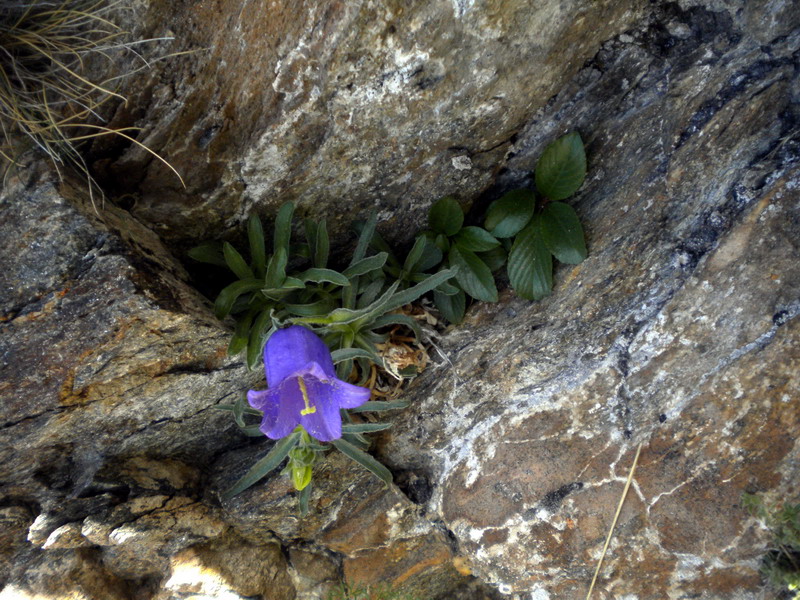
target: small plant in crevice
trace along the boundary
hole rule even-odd
[[[18,165],[19,148],[14,147],[14,132],[18,131],[49,157],[59,173],[61,166],[68,164],[77,168],[87,177],[90,195],[96,185],[79,150],[80,143],[108,135],[119,136],[138,146],[162,162],[180,178],[179,174],[167,161],[132,137],[136,129],[131,127],[116,129],[105,127],[98,113],[103,105],[114,99],[126,101],[114,88],[117,80],[132,73],[97,81],[90,75],[88,65],[95,60],[111,64],[113,52],[128,51],[141,58],[135,46],[155,40],[126,41],[125,34],[113,21],[114,14],[121,6],[121,2],[104,0],[13,0],[0,5],[0,156],[8,167]],[[142,58],[144,67],[151,63]]]
[[[556,140],[546,148],[535,169],[536,191],[515,189],[488,206],[483,227],[465,224],[465,213],[452,196],[435,202],[429,212],[429,229],[419,232],[405,258],[400,258],[376,230],[375,215],[359,226],[357,243],[349,260],[331,264],[331,245],[325,220],[304,219],[301,239],[293,240],[294,205],[286,202],[276,215],[270,252],[260,218],[252,214],[247,225],[248,252],[241,252],[228,242],[207,242],[188,252],[194,260],[228,268],[237,279],[219,292],[214,305],[217,318],[236,320],[228,354],[244,353],[249,369],[257,368],[263,359],[268,389],[250,392],[234,404],[217,406],[232,412],[235,421],[247,435],[265,435],[277,442],[224,496],[229,498],[253,485],[288,459],[285,470],[299,493],[301,513],[308,510],[314,466],[331,447],[337,449],[388,484],[392,474],[368,453],[369,443],[364,434],[386,429],[390,424],[365,419],[358,413],[375,413],[405,407],[404,402],[371,400],[377,368],[401,382],[416,375],[424,363],[391,365],[384,347],[392,345],[398,327],[404,329],[400,339],[419,343],[422,333],[411,305],[429,294],[444,319],[455,324],[463,319],[468,297],[494,303],[499,298],[494,274],[506,264],[511,284],[521,297],[538,300],[552,292],[552,257],[569,264],[581,263],[587,253],[580,222],[572,207],[560,201],[575,193],[585,178],[586,162],[582,141],[576,132]]]
[[[390,584],[364,585],[340,583],[339,586],[330,592],[326,600],[421,600],[417,596],[393,588]]]
[[[553,282],[553,257],[566,264],[578,264],[586,258],[587,252],[581,223],[572,207],[562,202],[581,187],[586,175],[586,156],[580,135],[573,132],[556,140],[546,147],[535,168],[536,191],[525,189],[513,190],[491,204],[486,213],[483,227],[464,225],[465,215],[457,201],[451,197],[442,198],[431,207],[429,214],[429,229],[420,233],[404,262],[390,256],[384,268],[388,276],[396,277],[400,281],[413,281],[424,277],[428,271],[451,267],[457,269],[455,279],[437,286],[433,293],[435,305],[450,323],[458,323],[463,319],[467,297],[488,302],[497,302],[498,294],[493,274],[506,265],[510,283],[517,294],[526,299],[539,300],[551,293]],[[376,247],[391,252],[381,238],[372,242]]]
[[[785,502],[771,505],[765,503],[759,496],[752,494],[743,494],[742,501],[744,508],[761,522],[772,534],[771,544],[762,560],[761,571],[771,584],[779,589],[788,590],[789,598],[800,599],[800,503]]]

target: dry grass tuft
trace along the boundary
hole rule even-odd
[[[136,128],[111,129],[104,126],[98,112],[101,106],[114,99],[126,101],[113,87],[121,77],[130,76],[132,72],[98,81],[89,74],[91,65],[93,70],[111,66],[118,51],[133,52],[142,59],[142,69],[150,65],[136,50],[137,45],[158,40],[126,41],[126,33],[113,22],[114,12],[120,9],[118,0],[4,0],[0,6],[0,155],[9,165],[16,165],[19,150],[13,147],[13,133],[22,132],[40,149],[51,158],[59,174],[65,165],[74,165],[87,176],[91,188],[95,187],[87,166],[79,150],[80,142],[106,135],[120,136],[141,147],[163,162],[180,178],[172,165],[131,137]]]

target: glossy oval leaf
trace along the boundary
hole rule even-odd
[[[487,230],[496,237],[505,238],[514,236],[525,227],[532,217],[535,207],[536,199],[533,190],[519,189],[509,192],[489,206],[484,223]]]
[[[458,202],[450,195],[439,200],[431,206],[429,213],[429,225],[434,232],[450,236],[455,235],[462,227],[464,218],[464,214]]]
[[[535,180],[538,191],[551,200],[560,200],[568,197],[578,190],[584,181],[586,170],[586,158],[583,144],[580,135],[575,131],[554,141],[546,147],[535,168]]]
[[[552,289],[552,255],[544,243],[540,231],[540,216],[536,215],[529,225],[516,237],[509,256],[507,269],[511,285],[520,297],[531,300],[538,300],[550,294]]]
[[[433,233],[428,235],[422,234],[426,242],[421,257],[415,266],[416,272],[423,272],[433,268],[440,264],[443,258],[443,252],[435,245]]]
[[[474,252],[484,252],[500,246],[500,243],[494,236],[484,229],[476,226],[469,226],[461,229],[455,236],[454,241],[460,248]]]
[[[448,257],[450,265],[457,268],[456,279],[463,290],[470,296],[479,300],[490,302],[497,302],[498,294],[492,273],[488,266],[471,251],[462,249],[454,245],[450,250]]]
[[[465,313],[466,303],[466,298],[464,292],[460,290],[456,294],[450,295],[446,295],[438,291],[434,291],[434,302],[444,318],[449,322],[455,324],[459,324],[463,319]]]
[[[559,261],[569,264],[578,264],[586,258],[587,254],[583,230],[579,218],[572,207],[562,202],[552,202],[545,207],[541,215],[541,231],[542,239],[549,250]]]

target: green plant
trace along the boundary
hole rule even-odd
[[[742,501],[744,508],[761,522],[772,533],[772,542],[762,560],[761,571],[772,584],[779,588],[788,588],[794,599],[800,599],[800,503],[794,504],[787,502],[781,504],[767,505],[759,496],[752,494],[743,494]]]
[[[352,584],[340,583],[338,587],[331,591],[328,596],[327,600],[419,600],[414,595],[394,589],[390,584],[381,584],[370,586],[364,586]]]
[[[329,239],[325,222],[304,221],[305,240],[291,246],[293,204],[287,203],[280,208],[275,222],[272,254],[267,254],[262,224],[255,215],[248,220],[249,262],[229,243],[207,243],[190,250],[189,255],[196,260],[229,268],[239,279],[221,291],[215,303],[215,313],[221,320],[230,314],[238,321],[229,348],[230,355],[246,350],[247,364],[252,369],[259,364],[263,347],[270,334],[283,323],[308,325],[324,339],[333,352],[338,374],[343,379],[350,375],[354,362],[360,365],[362,384],[371,364],[384,365],[375,344],[386,341],[387,335],[379,331],[393,324],[405,325],[418,337],[421,332],[415,321],[406,315],[394,312],[454,277],[453,271],[445,270],[424,277],[403,290],[400,281],[387,282],[382,269],[388,258],[388,252],[367,255],[377,222],[374,216],[363,226],[351,259],[341,271],[329,268]]]
[[[489,232],[506,243],[513,238],[508,258],[507,269],[511,285],[520,296],[527,299],[538,300],[551,293],[553,280],[553,257],[566,264],[578,264],[586,258],[587,254],[581,223],[572,207],[560,201],[567,198],[580,188],[585,178],[586,162],[584,147],[579,134],[573,132],[556,140],[546,147],[535,168],[535,181],[539,196],[527,189],[512,191],[490,205],[484,223]]]

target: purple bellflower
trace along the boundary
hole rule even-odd
[[[249,391],[246,398],[252,407],[264,412],[260,430],[272,440],[287,437],[299,425],[319,441],[327,442],[342,437],[342,426],[340,409],[357,407],[367,402],[370,396],[369,389],[350,384],[337,378],[329,349],[317,335],[305,327],[295,325],[273,332],[264,347],[264,360],[268,389],[263,391]]]

